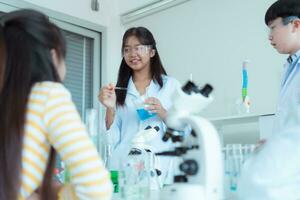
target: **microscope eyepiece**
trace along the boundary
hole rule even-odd
[[[188,93],[186,94],[191,94],[192,92],[197,93],[199,92],[199,89],[198,88],[193,82],[189,81],[182,87],[183,92]]]
[[[210,84],[206,84],[200,91],[200,92],[203,96],[208,97],[211,92],[212,92],[213,88]]]
[[[208,97],[211,92],[212,92],[213,88],[210,84],[206,84],[203,88],[199,89],[198,86],[193,83],[194,82],[188,81],[182,88],[183,92],[185,92],[185,93],[190,95],[192,93],[199,93],[206,97]]]

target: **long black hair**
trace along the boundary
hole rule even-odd
[[[155,54],[150,60],[150,72],[153,80],[157,82],[160,86],[161,87],[163,87],[163,82],[161,74],[162,75],[167,75],[167,74],[162,64],[158,51],[156,47],[156,42],[152,34],[147,28],[143,27],[133,27],[129,29],[128,29],[123,36],[122,45],[122,53],[123,51],[125,46],[128,38],[132,36],[134,36],[138,39],[141,44],[151,46],[151,48],[155,50]],[[117,86],[120,87],[127,87],[128,85],[129,80],[132,75],[133,71],[126,63],[124,58],[123,56],[120,66],[118,74]],[[123,106],[124,105],[127,92],[125,91],[116,91],[117,99],[117,105]]]
[[[0,199],[16,200],[20,191],[22,159],[22,151],[27,104],[30,92],[33,85],[38,82],[47,81],[61,82],[52,60],[51,50],[55,50],[58,55],[59,59],[64,59],[66,51],[65,40],[60,30],[56,25],[49,21],[48,17],[37,11],[28,9],[24,9],[4,14],[0,19],[0,102],[0,195]],[[41,188],[41,198],[44,200],[51,200],[56,198],[51,190],[52,175],[55,158],[55,150],[51,148],[49,160]]]
[[[295,16],[300,18],[300,1],[298,0],[278,0],[269,7],[265,15],[265,24],[267,25],[272,21],[279,17],[283,18],[291,16]]]

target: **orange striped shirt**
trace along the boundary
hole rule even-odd
[[[59,83],[49,82],[42,82],[34,85],[31,91],[27,108],[26,122],[25,127],[25,132],[22,155],[22,178],[19,199],[26,199],[41,185],[49,156],[50,147],[53,146],[58,153],[69,170],[71,178],[71,185],[64,186],[61,191],[60,199],[64,199],[63,194],[71,190],[73,194],[73,198],[83,200],[101,199],[105,200],[111,198],[112,188],[109,175],[98,155],[95,147],[89,138],[84,125],[81,121],[80,117],[71,99],[71,95],[63,85]]]

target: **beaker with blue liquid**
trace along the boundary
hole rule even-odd
[[[150,106],[147,104],[145,104],[145,98],[146,100],[145,96],[143,96],[139,98],[133,99],[133,103],[135,106],[139,119],[143,121],[148,119],[152,117],[154,117],[158,114],[154,113],[153,113],[147,110],[147,106]]]

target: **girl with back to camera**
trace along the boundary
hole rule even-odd
[[[6,200],[27,199],[39,186],[41,191],[39,199],[45,200],[62,199],[110,199],[112,188],[108,173],[105,169],[92,142],[88,137],[87,133],[68,91],[61,83],[65,75],[65,41],[59,28],[49,21],[48,17],[41,13],[33,10],[20,10],[6,14],[0,18],[0,113],[0,200]],[[70,171],[71,181],[69,185],[62,186],[59,191],[52,191],[52,177],[56,150]]]
[[[171,96],[175,89],[180,85],[178,81],[171,77],[167,76],[166,72],[162,65],[153,35],[149,30],[143,27],[134,27],[127,30],[123,36],[122,51],[123,56],[119,70],[118,78],[116,86],[114,84],[110,84],[100,89],[99,100],[106,108],[106,127],[112,140],[113,148],[113,154],[110,160],[110,169],[119,169],[119,161],[128,154],[131,141],[138,131],[144,129],[148,126],[158,126],[160,130],[151,144],[155,152],[170,150],[173,144],[169,141],[163,143],[162,138],[166,128],[164,122],[168,110],[172,104]],[[170,159],[164,158],[160,158],[160,169],[162,172],[162,179],[165,184],[165,176],[170,167]],[[135,102],[140,99],[147,105],[147,109],[151,114],[147,116],[139,115]]]

